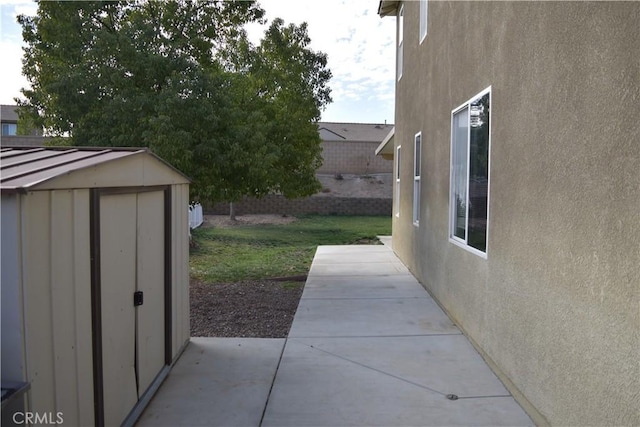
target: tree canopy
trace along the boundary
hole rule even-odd
[[[280,19],[273,20],[257,47],[250,43],[243,27],[245,23],[263,20],[264,12],[257,3],[245,1],[198,1],[181,0],[169,2],[141,1],[39,2],[37,16],[19,16],[25,42],[23,71],[32,88],[21,90],[25,98],[18,100],[21,116],[43,127],[50,136],[69,136],[73,145],[110,146],[146,146],[194,179],[192,198],[208,201],[234,201],[245,195],[259,196],[275,192],[291,197],[310,195],[320,189],[314,173],[321,161],[317,124],[322,110],[331,100],[328,82],[331,77],[325,54],[311,50],[306,25],[287,25]]]

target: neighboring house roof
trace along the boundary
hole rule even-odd
[[[0,191],[9,193],[60,188],[84,188],[155,185],[179,183],[189,183],[189,178],[144,148],[107,148],[85,147],[12,147],[0,149]],[[122,163],[118,171],[105,168],[117,159],[128,160]],[[61,181],[56,184],[54,180]]]
[[[384,139],[376,149],[375,151],[375,155],[380,155],[384,158],[389,160],[394,158],[394,143],[395,127],[393,127]]]
[[[320,137],[324,141],[348,141],[371,142],[378,142],[382,141],[393,127],[393,124],[359,123],[346,123],[324,122],[319,122],[318,125]]]
[[[381,17],[390,16],[395,16],[397,13],[398,4],[401,2],[397,0],[382,0],[379,2],[378,13]]]
[[[13,123],[17,123],[18,119],[18,115],[16,111],[17,107],[16,105],[0,105],[0,118],[1,122],[6,123],[4,122]]]

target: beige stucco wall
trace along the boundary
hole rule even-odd
[[[638,107],[640,96],[640,3],[598,2],[429,2],[428,37],[419,45],[418,2],[405,3],[404,73],[397,85],[395,145],[402,145],[400,218],[394,218],[394,250],[500,371],[551,425],[640,425],[640,200],[640,129]],[[451,110],[491,85],[491,138],[488,255],[486,260],[448,242],[450,136]],[[422,205],[420,227],[412,226],[412,183],[413,135],[422,130]]]

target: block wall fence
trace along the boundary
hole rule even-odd
[[[384,198],[357,198],[314,196],[298,199],[288,199],[280,195],[269,195],[260,199],[250,198],[245,198],[234,205],[237,215],[252,214],[270,214],[291,215],[310,214],[333,215],[392,215],[392,199]],[[218,203],[211,206],[205,206],[204,213],[212,215],[229,215],[229,203]]]
[[[317,173],[324,174],[346,174],[393,173],[393,162],[375,155],[375,151],[380,142],[326,141],[322,141],[322,150],[323,164],[317,171]]]

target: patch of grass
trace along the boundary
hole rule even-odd
[[[287,282],[283,282],[281,285],[282,288],[287,289],[297,289],[301,288],[304,284],[304,282],[300,282],[288,281]]]
[[[190,272],[192,279],[212,283],[233,282],[250,279],[261,279],[302,275],[307,274],[317,246],[351,244],[374,241],[377,235],[391,235],[391,217],[331,216],[306,216],[293,223],[276,225],[250,225],[227,228],[201,228],[192,231],[195,246],[190,255]]]

